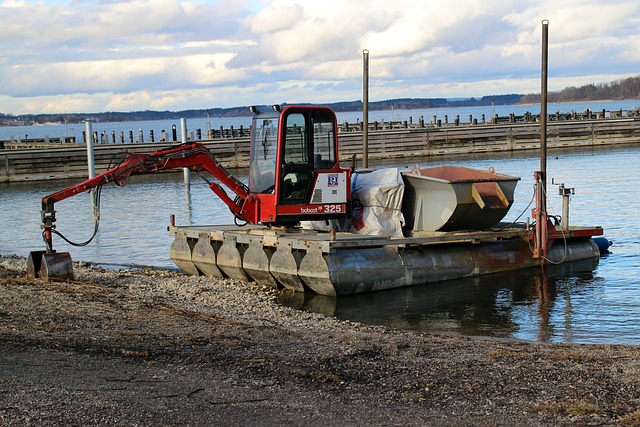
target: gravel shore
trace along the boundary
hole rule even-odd
[[[345,426],[377,426],[414,425],[459,426],[640,425],[640,348],[628,346],[594,345],[557,345],[434,335],[363,325],[299,311],[277,304],[278,291],[251,283],[205,277],[195,277],[160,270],[116,271],[75,263],[76,281],[63,283],[24,279],[26,259],[6,254],[0,257],[0,426],[94,425]]]

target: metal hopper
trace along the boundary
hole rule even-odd
[[[423,169],[415,168],[410,172],[403,173],[405,188],[402,210],[406,222],[405,231],[409,234],[422,231],[482,230],[494,226],[502,220],[512,206],[515,187],[520,178],[496,173],[492,170],[484,171],[454,166],[443,166],[434,168]]]

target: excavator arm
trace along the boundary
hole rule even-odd
[[[209,182],[209,187],[230,209],[234,216],[243,221],[254,224],[258,222],[258,206],[259,200],[251,195],[247,186],[229,173],[203,144],[191,143],[147,154],[128,153],[125,159],[118,165],[94,177],[46,196],[42,198],[42,208],[41,212],[43,236],[47,250],[30,252],[26,274],[32,277],[73,279],[71,257],[66,253],[57,253],[53,250],[52,237],[55,226],[55,203],[87,191],[98,188],[105,184],[112,182],[119,186],[125,185],[128,178],[133,175],[149,174],[173,169],[186,168],[196,171],[206,170],[221,183]],[[234,194],[233,198],[224,190],[223,185]]]

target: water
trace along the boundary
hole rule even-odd
[[[577,343],[615,342],[638,343],[638,333],[629,336],[629,323],[638,313],[638,304],[630,304],[630,309],[636,311],[623,316],[608,312],[615,304],[608,303],[603,306],[603,294],[607,288],[609,301],[624,298],[625,290],[621,294],[605,280],[592,272],[594,262],[573,263],[571,268],[550,267],[545,275],[538,270],[531,270],[444,282],[375,293],[335,298],[316,295],[283,294],[283,303],[296,308],[369,324],[381,324],[396,328],[456,335],[488,336],[533,341]]]
[[[345,319],[417,330],[458,335],[477,335],[547,342],[639,344],[640,339],[640,231],[637,226],[640,198],[637,193],[640,183],[637,167],[640,162],[640,147],[550,150],[548,164],[549,190],[549,207],[552,214],[561,214],[561,198],[551,180],[576,189],[571,204],[571,224],[604,226],[606,237],[615,242],[611,254],[601,259],[598,266],[578,264],[571,269],[549,269],[546,274],[533,270],[336,299],[328,297],[296,295],[288,303],[304,310],[317,311]],[[168,255],[172,240],[166,230],[170,215],[175,213],[177,225],[231,224],[233,218],[228,209],[193,172],[190,192],[185,192],[181,173],[132,177],[126,187],[104,186],[102,194],[100,229],[94,241],[87,247],[75,248],[56,238],[53,245],[60,251],[70,251],[75,259],[117,266],[136,264],[175,269]],[[38,183],[0,184],[0,253],[26,256],[31,250],[44,248],[39,231],[41,198],[76,181],[51,181]],[[532,172],[540,167],[536,153],[519,153],[512,155],[489,154],[480,156],[425,159],[413,159],[398,166],[410,168],[415,162],[425,166],[453,164],[481,169],[493,167],[499,172],[523,177],[515,192],[515,202],[505,220],[530,217],[533,188]],[[89,196],[85,194],[57,203],[58,230],[73,240],[84,241],[91,235],[93,228],[92,208]],[[246,181],[246,171],[233,172]]]
[[[120,265],[138,264],[166,268],[176,268],[168,256],[172,240],[166,230],[171,215],[176,214],[176,223],[180,225],[197,225],[230,223],[234,220],[229,210],[198,177],[197,173],[191,173],[192,183],[190,190],[186,193],[181,173],[166,174],[131,177],[124,187],[109,185],[104,186],[101,193],[100,214],[100,228],[93,242],[84,248],[75,248],[54,236],[54,247],[59,251],[70,251],[75,258],[91,262]],[[0,253],[14,253],[25,256],[35,248],[44,248],[39,232],[40,216],[40,198],[76,182],[63,180],[33,183],[14,183],[0,185],[0,214],[3,219],[0,229]],[[56,204],[57,230],[74,242],[83,242],[91,237],[94,227],[93,204],[89,194],[81,194]]]
[[[444,116],[448,116],[449,122],[453,122],[456,116],[460,117],[461,122],[467,123],[470,115],[480,121],[483,113],[487,121],[494,114],[504,117],[512,113],[516,115],[523,115],[526,111],[537,115],[540,111],[540,106],[536,104],[530,105],[512,105],[449,108],[435,108],[415,110],[369,111],[369,122],[398,121],[412,121],[416,124],[422,116],[426,123],[430,123],[433,115],[444,121]],[[162,129],[170,138],[173,125],[177,130],[177,136],[180,137],[180,119],[165,120],[130,122],[111,122],[92,123],[92,130],[101,136],[104,131],[111,142],[111,132],[116,133],[116,141],[120,140],[120,131],[125,133],[125,142],[129,142],[129,131],[133,132],[134,141],[137,141],[139,131],[142,130],[145,141],[149,141],[150,131],[154,131],[156,141],[160,140]],[[0,140],[9,140],[13,137],[18,138],[45,138],[75,137],[77,141],[82,141],[85,124],[55,124],[31,126],[0,126]],[[583,112],[588,108],[594,111],[606,111],[629,110],[640,107],[640,101],[603,101],[572,103],[549,104],[548,109],[550,114],[557,112],[567,113],[575,111]],[[251,123],[251,116],[226,118],[212,117],[206,117],[188,120],[187,128],[193,131],[199,128],[203,133],[208,129],[219,129],[221,126],[228,130],[232,125],[236,130],[241,126],[248,128]],[[362,112],[346,112],[337,114],[340,123],[346,122],[355,123],[362,121]]]
[[[549,342],[578,343],[609,343],[640,344],[640,277],[640,234],[637,223],[640,201],[636,190],[640,180],[635,164],[640,160],[640,147],[618,149],[601,149],[574,151],[553,151],[548,161],[548,176],[558,183],[577,188],[571,203],[570,219],[572,224],[604,226],[606,237],[614,242],[611,254],[603,257],[595,271],[589,263],[575,264],[569,272],[564,268],[549,268],[547,275],[534,270],[448,282],[382,293],[336,299],[316,296],[307,300],[298,298],[291,303],[298,307],[364,323],[383,324],[395,327],[461,335],[477,335]],[[515,203],[506,220],[525,212],[524,217],[530,216],[529,202],[533,191],[530,171],[539,167],[539,158],[525,155],[506,159],[478,158],[454,163],[480,169],[492,166],[499,172],[522,177],[515,194]],[[549,208],[552,214],[561,214],[561,199],[555,186],[550,185]]]

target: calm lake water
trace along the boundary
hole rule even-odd
[[[489,336],[548,342],[640,344],[640,232],[637,225],[640,209],[640,173],[640,147],[578,150],[552,150],[548,161],[549,205],[552,214],[561,214],[561,198],[551,180],[576,189],[571,204],[571,223],[575,225],[602,225],[606,237],[614,242],[611,253],[600,260],[598,266],[577,264],[570,268],[550,269],[544,273],[537,270],[447,282],[358,296],[335,298],[297,295],[289,298],[286,303],[304,310],[315,311],[350,320],[439,333]],[[193,172],[191,189],[186,192],[181,173],[133,177],[125,187],[105,186],[102,192],[100,228],[95,240],[85,248],[75,248],[54,237],[54,245],[60,251],[70,251],[74,259],[98,263],[113,267],[144,265],[175,269],[168,255],[172,240],[166,231],[170,215],[175,213],[177,225],[230,224],[232,216],[227,208]],[[0,184],[0,253],[26,256],[30,251],[43,248],[40,230],[40,198],[76,181],[50,181],[37,183]],[[428,159],[415,159],[397,166],[410,168],[416,163],[426,167],[453,164],[481,169],[492,167],[498,172],[522,177],[515,194],[515,202],[505,220],[513,220],[523,212],[522,220],[531,215],[529,205],[533,192],[533,171],[539,168],[537,153],[504,156],[492,155]],[[90,238],[93,228],[92,208],[89,196],[85,194],[57,203],[58,230],[75,242]],[[246,171],[236,171],[237,175],[246,180]]]

